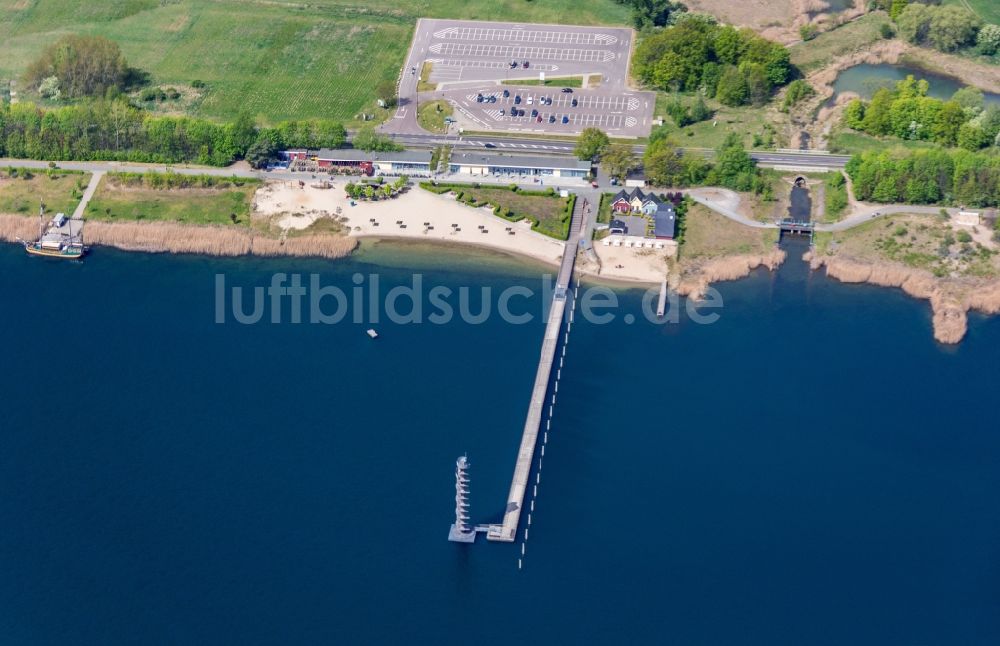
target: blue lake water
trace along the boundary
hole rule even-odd
[[[353,274],[377,271],[384,288],[410,283],[410,269],[387,265],[385,248],[345,262],[167,257],[100,250],[80,266],[27,259],[15,246],[0,247],[0,327],[5,341],[0,384],[0,633],[3,644],[548,643],[807,644],[987,644],[1000,642],[1000,434],[994,413],[1000,350],[1000,320],[973,317],[966,342],[952,349],[933,343],[928,306],[892,290],[833,283],[791,260],[781,271],[719,286],[725,305],[717,324],[591,324],[578,317],[569,344],[522,571],[517,571],[520,544],[449,544],[455,456],[468,451],[472,466],[472,519],[495,522],[502,512],[538,355],[543,322],[430,325],[375,324],[382,336],[372,343],[363,332],[369,325],[214,324],[215,275],[224,272],[229,285],[266,286],[274,272],[320,272],[324,282],[350,289]],[[541,288],[540,269],[510,261],[415,249],[392,264],[421,266],[426,285]],[[622,312],[639,312],[640,291],[621,291]]]

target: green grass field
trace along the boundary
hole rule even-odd
[[[86,219],[106,221],[127,220],[154,221],[168,221],[193,224],[247,224],[254,192],[258,186],[257,182],[250,182],[243,185],[204,189],[194,188],[154,189],[144,187],[126,187],[107,176],[101,183],[86,212]]]
[[[560,77],[546,78],[544,82],[541,82],[537,79],[531,79],[511,80],[503,81],[504,85],[525,86],[553,86],[577,88],[582,87],[583,76],[574,76],[572,77]]]
[[[290,0],[119,0],[100,2],[77,0],[0,0],[0,39],[5,49],[0,57],[0,79],[16,79],[47,44],[65,33],[101,34],[118,41],[131,64],[149,73],[153,83],[187,87],[196,79],[207,83],[203,98],[193,104],[194,114],[219,119],[230,119],[243,109],[266,122],[295,118],[325,117],[350,121],[362,110],[374,112],[374,89],[380,80],[396,80],[419,16],[529,22],[562,22],[570,15],[573,22],[585,24],[625,24],[629,9],[610,0],[594,0],[580,6],[572,0],[531,1],[525,0],[418,0],[402,3],[391,0],[370,0],[362,4],[348,0],[312,0],[307,4]]]
[[[781,124],[787,121],[787,115],[769,109],[770,104],[759,107],[747,106],[733,107],[725,106],[714,100],[705,101],[714,114],[710,119],[679,128],[667,114],[665,107],[674,95],[658,91],[656,100],[655,115],[663,118],[671,140],[679,146],[690,148],[717,148],[726,138],[729,133],[736,133],[741,137],[746,147],[751,148],[767,147],[762,143],[755,145],[755,136],[764,137],[768,126],[777,123]],[[679,97],[684,105],[691,105],[694,101],[693,94],[684,94]],[[783,147],[787,142],[777,140],[776,135],[772,135],[774,139],[772,147]]]
[[[986,22],[996,24],[1000,24],[1000,4],[995,0],[946,0],[942,3],[963,6],[975,12]]]
[[[834,132],[829,141],[828,147],[831,152],[846,154],[860,153],[871,150],[885,150],[898,148],[913,149],[929,149],[938,147],[933,142],[905,140],[894,137],[879,138],[847,129],[843,129]]]
[[[444,100],[437,100],[420,104],[418,108],[417,118],[419,125],[426,130],[437,133],[446,133],[448,128],[444,118],[452,116],[454,111],[450,103]]]
[[[0,171],[0,213],[31,215],[37,215],[40,201],[45,204],[46,212],[49,216],[60,212],[70,215],[76,207],[82,194],[82,189],[90,179],[88,174],[66,171],[53,171],[49,173],[37,170],[15,169],[15,173],[12,177],[9,169],[3,167]]]
[[[791,60],[802,72],[807,74],[828,64],[833,58],[863,49],[875,42],[882,40],[880,30],[882,25],[890,22],[886,14],[879,12],[867,14],[856,20],[824,33],[811,40],[790,47]]]

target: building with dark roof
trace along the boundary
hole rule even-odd
[[[653,223],[654,237],[658,239],[664,239],[673,240],[676,235],[676,229],[677,221],[675,209],[671,203],[661,203],[653,215]]]

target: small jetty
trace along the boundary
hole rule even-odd
[[[657,309],[657,317],[662,318],[665,314],[668,289],[667,281],[665,278],[661,283],[659,294]]]
[[[19,240],[29,254],[40,256],[74,260],[83,258],[88,249],[83,242],[83,230],[84,222],[81,214],[76,213],[69,219],[64,213],[58,213],[50,220],[46,221],[44,211],[44,205],[40,205],[39,216],[39,237],[34,241]]]

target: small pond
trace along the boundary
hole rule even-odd
[[[952,77],[941,75],[902,65],[880,64],[861,64],[842,71],[838,76],[834,84],[835,96],[845,91],[854,92],[869,100],[880,87],[893,87],[897,81],[904,80],[908,74],[929,81],[929,96],[942,99],[947,99],[964,86],[962,82]],[[984,92],[987,104],[1000,104],[1000,95]]]

